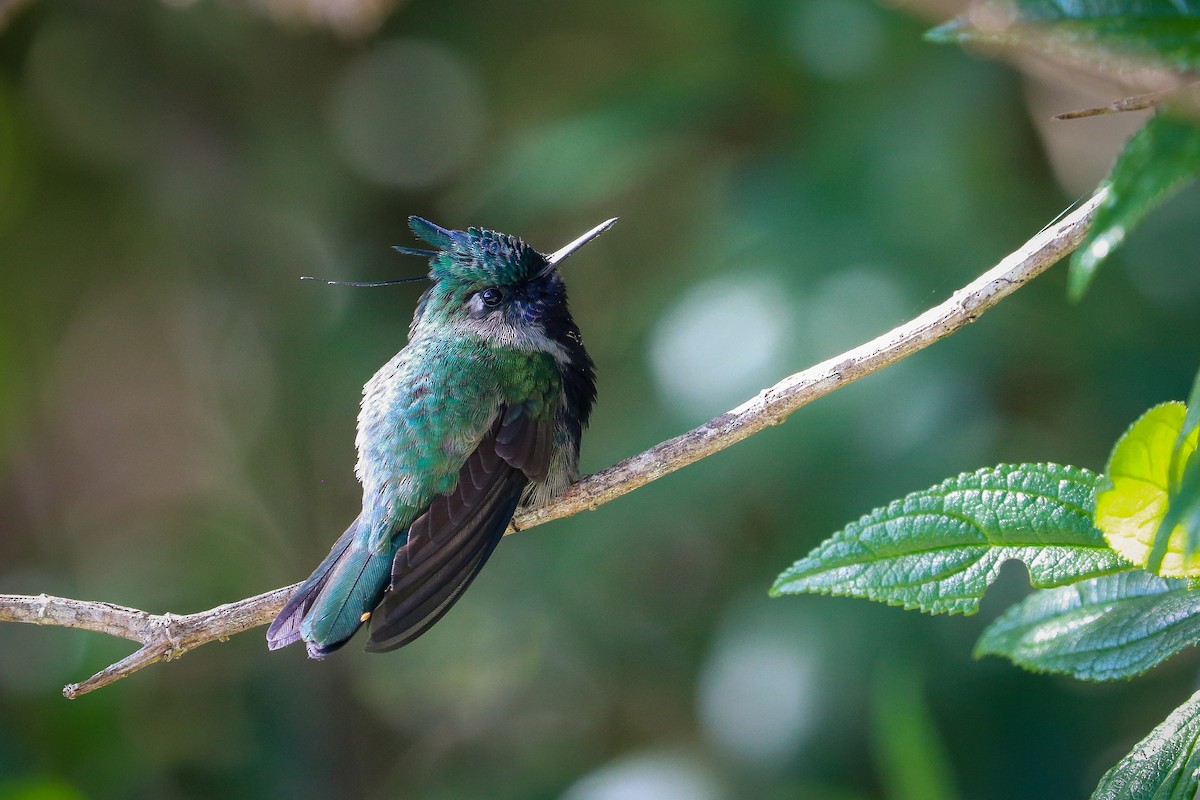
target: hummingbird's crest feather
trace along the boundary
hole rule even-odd
[[[393,246],[392,249],[402,254],[428,258],[436,257],[439,251],[430,250],[418,248],[412,248],[404,246]]]
[[[415,236],[435,246],[440,250],[449,250],[453,247],[454,239],[454,232],[443,228],[426,219],[414,215],[409,217],[409,226]]]

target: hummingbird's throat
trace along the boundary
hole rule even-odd
[[[550,356],[561,366],[569,364],[570,358],[568,351],[563,345],[547,335],[541,325],[534,323],[515,325],[507,320],[503,312],[498,310],[482,318],[469,318],[456,321],[454,327],[458,334],[482,340],[488,346],[532,353],[544,353]]]

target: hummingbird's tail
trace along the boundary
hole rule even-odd
[[[360,522],[356,519],[334,545],[330,552],[313,573],[299,588],[268,629],[267,638],[269,648],[275,650],[304,638],[310,657],[321,658],[336,650],[349,640],[369,617],[369,613],[379,602],[388,584],[394,552],[373,553],[366,541],[369,537],[359,535]]]

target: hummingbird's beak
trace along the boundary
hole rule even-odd
[[[612,218],[600,224],[553,253],[546,256],[547,263],[549,268],[555,268],[570,255],[587,243],[609,229],[617,222],[618,218]]]

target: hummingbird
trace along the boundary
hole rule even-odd
[[[447,230],[415,215],[408,220],[412,233],[435,249],[393,248],[402,253],[429,258],[429,286],[417,304],[406,345],[365,384],[357,428],[357,477],[363,488],[362,510],[268,628],[267,641],[271,650],[304,640],[309,657],[320,659],[344,645],[362,625],[370,623],[366,651],[383,653],[408,644],[433,626],[465,592],[500,541],[519,505],[538,506],[562,494],[578,476],[579,445],[596,397],[595,368],[569,310],[560,267],[566,258],[617,222],[609,219],[548,256],[514,236],[487,229]]]

